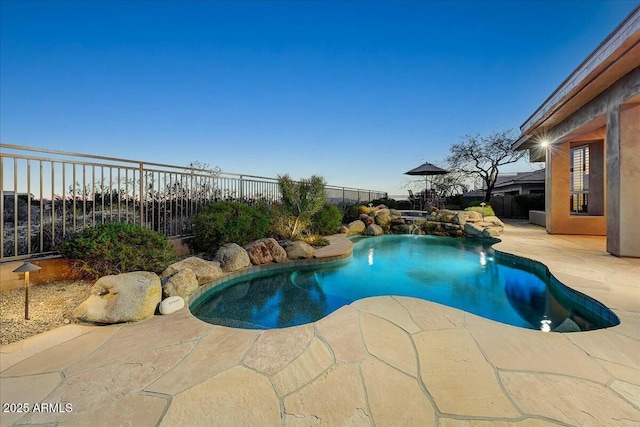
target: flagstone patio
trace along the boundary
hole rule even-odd
[[[640,259],[615,258],[604,251],[605,238],[577,236],[550,236],[540,226],[508,225],[496,249],[542,261],[564,283],[603,302],[617,313],[623,323],[610,329],[568,334],[546,333],[503,325],[459,310],[413,298],[388,296],[364,299],[344,307],[316,323],[285,329],[264,331],[242,330],[210,325],[193,317],[188,310],[134,324],[107,326],[68,325],[0,348],[0,425],[115,426],[211,426],[410,425],[452,427],[491,426],[623,426],[640,424]],[[344,241],[321,253],[332,257],[350,249]],[[17,413],[11,404],[29,403],[29,413]]]

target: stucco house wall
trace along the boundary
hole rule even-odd
[[[546,229],[551,234],[607,235],[607,251],[614,255],[640,257],[640,221],[636,220],[640,208],[640,6],[638,6],[550,96],[521,127],[522,135],[514,145],[514,149],[528,149],[532,159],[543,160],[546,164],[545,203]],[[588,181],[587,202],[580,201],[581,212],[573,212],[570,206],[571,194],[571,149],[588,146],[589,170],[584,179]]]

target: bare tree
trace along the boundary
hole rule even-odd
[[[468,135],[462,137],[460,142],[452,145],[447,161],[454,170],[461,172],[471,177],[474,176],[479,177],[484,181],[486,188],[484,201],[488,203],[499,173],[499,168],[504,165],[518,161],[524,156],[525,151],[515,151],[511,148],[514,141],[512,130],[494,132],[488,136]]]

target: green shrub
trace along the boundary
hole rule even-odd
[[[362,205],[352,205],[346,207],[343,216],[342,223],[346,224],[359,219],[360,214],[369,214],[371,210],[369,207]]]
[[[325,204],[320,211],[313,215],[311,222],[311,227],[314,232],[321,235],[328,235],[336,233],[342,223],[342,215],[339,209],[336,206]]]
[[[491,206],[487,204],[484,208],[480,206],[474,207],[469,207],[464,210],[467,211],[475,211],[480,213],[484,216],[495,216],[495,214]]]
[[[106,275],[137,271],[150,271],[159,273],[167,267],[175,257],[172,245],[167,240],[165,236],[155,231],[134,224],[122,223],[97,224],[87,229],[68,240],[62,242],[59,247],[59,252],[66,258],[72,260],[72,266],[86,277],[97,278]]]
[[[460,206],[458,205],[445,205],[445,209],[452,210],[460,210]]]
[[[469,207],[481,207],[481,203],[483,203],[483,201],[481,200],[473,200],[475,201],[471,201],[466,205]]]
[[[202,251],[212,254],[220,247],[227,243],[236,243],[242,246],[250,242],[261,238],[268,237],[269,229],[269,221],[266,215],[258,209],[237,202],[223,201],[205,206],[192,218],[192,227],[194,238],[193,243],[196,250]]]
[[[374,207],[378,205],[382,204],[386,206],[390,209],[397,209],[398,207],[398,202],[394,199],[386,198],[382,198],[380,199],[376,199],[371,201],[371,202]]]

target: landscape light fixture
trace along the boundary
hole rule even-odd
[[[29,272],[36,271],[42,268],[29,262],[24,262],[21,266],[12,271],[15,273],[24,273],[25,287],[25,320],[29,320],[29,312],[28,308],[29,302],[29,296],[28,292],[29,288]]]

